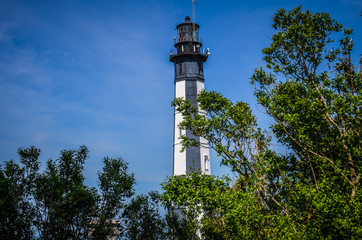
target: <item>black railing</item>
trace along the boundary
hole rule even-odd
[[[182,36],[184,37],[180,37],[174,38],[174,42],[175,44],[181,42],[188,42],[193,41],[202,43],[202,38],[198,36],[193,36],[195,37],[189,36]]]
[[[175,55],[185,53],[200,53],[204,55],[209,55],[210,53],[208,48],[202,48],[198,49],[201,51],[183,51],[181,47],[179,51],[177,49],[173,48],[174,49],[170,49],[170,55]]]

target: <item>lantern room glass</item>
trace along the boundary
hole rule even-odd
[[[194,26],[190,24],[191,25],[182,25],[178,27],[178,36],[177,40],[178,42],[193,41],[199,41],[199,35],[198,26]],[[193,35],[193,32],[193,28],[195,28],[195,31]]]

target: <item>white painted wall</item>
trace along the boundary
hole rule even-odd
[[[173,158],[174,164],[173,175],[186,175],[186,152],[180,152],[182,148],[180,137],[180,133],[185,135],[185,130],[180,131],[179,126],[180,122],[182,122],[183,118],[181,113],[176,111],[174,116],[175,120],[174,125],[175,123],[174,130],[174,154]],[[200,148],[200,151],[201,171],[209,175],[211,174],[210,163],[210,157],[207,139],[201,138],[200,141],[202,145]],[[186,94],[186,90],[185,87],[186,85],[185,81],[177,81],[175,84],[175,98],[181,98],[179,97],[185,98]],[[197,81],[197,93],[204,89],[204,81]],[[207,114],[203,111],[199,111],[200,114]]]

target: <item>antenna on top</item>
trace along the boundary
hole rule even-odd
[[[193,31],[193,40],[195,41],[196,34],[195,33],[195,17],[196,19],[195,14],[195,8],[196,2],[199,0],[192,0],[192,7],[193,7],[192,11],[192,15]]]

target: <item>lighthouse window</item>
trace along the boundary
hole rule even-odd
[[[208,171],[209,169],[209,159],[208,155],[204,155],[204,165],[205,171]]]
[[[182,63],[181,74],[186,74],[187,65],[186,64],[188,63]]]
[[[181,70],[182,68],[181,64],[177,64],[176,63],[175,68],[176,75],[180,75],[181,74]]]
[[[199,62],[198,61],[199,73],[202,74],[203,72],[203,64]]]
[[[191,41],[192,39],[192,26],[188,25],[186,26],[180,26],[178,29],[178,39],[180,42],[185,41]]]

